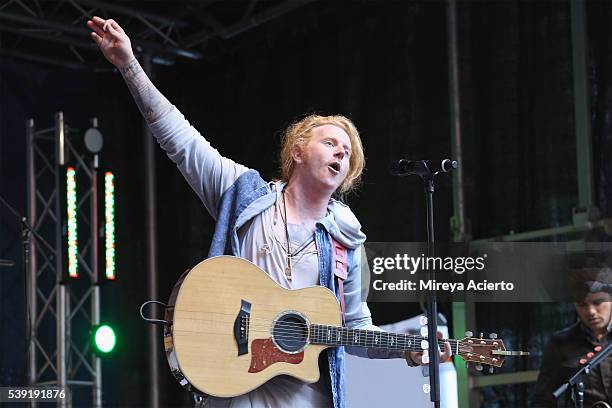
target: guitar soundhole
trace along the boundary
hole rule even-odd
[[[272,329],[272,338],[277,347],[282,351],[288,353],[297,353],[303,350],[307,344],[308,340],[308,322],[304,317],[296,312],[286,312],[282,314],[274,321]]]

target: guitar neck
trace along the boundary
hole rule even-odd
[[[314,344],[334,346],[350,346],[374,348],[402,351],[412,351],[421,352],[428,348],[428,343],[426,338],[416,335],[387,332],[325,325],[310,324],[310,343]],[[444,347],[444,342],[447,341],[451,344],[451,350],[456,354],[459,349],[459,341],[450,339],[446,340],[437,339],[438,346],[441,351]]]

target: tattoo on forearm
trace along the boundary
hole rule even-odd
[[[152,123],[161,118],[173,108],[170,103],[153,84],[135,58],[124,67],[119,69],[138,107],[147,123]]]

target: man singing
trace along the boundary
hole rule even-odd
[[[91,36],[104,55],[121,73],[153,135],[179,169],[217,223],[209,256],[228,254],[242,257],[254,263],[269,274],[277,283],[286,288],[295,289],[316,285],[327,286],[345,303],[345,325],[356,328],[374,328],[368,307],[361,299],[360,267],[365,236],[358,221],[348,206],[331,198],[334,193],[344,194],[352,190],[359,182],[364,166],[364,155],[358,131],[350,120],[342,116],[325,116],[311,115],[290,126],[284,134],[280,156],[281,176],[278,182],[265,182],[257,172],[220,155],[209,143],[153,85],[133,55],[129,38],[115,21],[94,17],[86,23],[92,31]],[[322,353],[321,378],[317,383],[307,384],[288,376],[276,377],[250,393],[230,399],[209,397],[205,406],[246,407],[344,407],[344,348],[328,348],[326,353]],[[343,281],[343,297],[335,278],[331,260],[334,255],[334,243],[346,249],[349,276]],[[418,353],[403,354],[355,348],[351,353],[372,358],[408,358],[409,363],[420,364],[422,355]],[[441,362],[450,357],[450,347],[447,342]]]

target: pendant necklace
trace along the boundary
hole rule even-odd
[[[283,190],[282,195],[283,201],[284,217],[283,221],[284,221],[285,230],[286,234],[287,251],[287,266],[285,269],[285,274],[288,281],[292,281],[292,257],[290,243],[288,228],[288,223],[286,203],[285,196],[285,190]]]
[[[299,246],[295,253],[292,253],[291,248],[290,238],[288,228],[288,223],[286,202],[285,195],[285,190],[283,190],[282,194],[284,215],[283,219],[284,223],[287,246],[286,252],[287,256],[287,266],[285,269],[285,275],[288,281],[292,282],[292,260],[294,256],[296,256],[309,246],[311,239],[307,239],[303,244]]]

